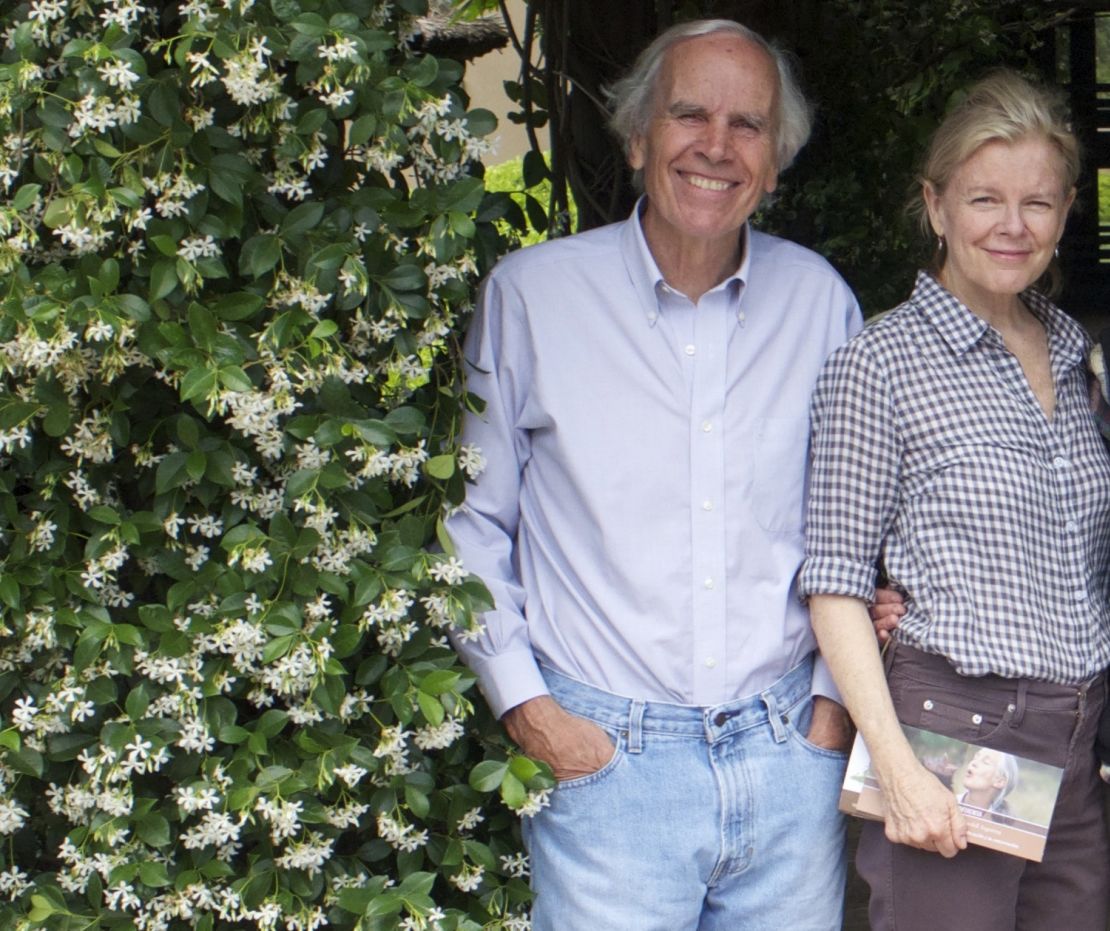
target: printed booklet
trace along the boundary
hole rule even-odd
[[[969,842],[1038,862],[1042,859],[1050,822],[1063,773],[1062,769],[906,725],[901,725],[919,760],[952,790],[967,821]],[[870,756],[862,739],[858,734],[850,756],[840,798],[840,809],[850,815],[881,821],[884,815],[882,795],[870,767]]]

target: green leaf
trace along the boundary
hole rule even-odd
[[[218,371],[208,367],[199,367],[186,372],[180,383],[180,394],[181,400],[206,399],[214,393],[218,384]]]
[[[431,807],[428,797],[423,793],[411,786],[406,785],[405,790],[405,797],[406,803],[411,812],[418,818],[423,818],[427,816]]]
[[[244,245],[240,254],[239,265],[241,273],[257,278],[267,273],[277,265],[281,258],[281,243],[277,236],[272,234],[260,234],[249,239]]]
[[[177,258],[178,244],[176,239],[170,235],[161,234],[148,236],[148,241],[155,246],[158,251],[164,256],[168,257]]]
[[[445,711],[441,702],[436,698],[422,691],[417,693],[417,702],[427,722],[434,727],[440,725],[445,718]]]
[[[451,670],[437,670],[425,676],[420,683],[420,690],[431,695],[439,695],[451,691],[456,688],[461,678],[461,673]]]
[[[476,108],[467,112],[465,119],[468,131],[473,135],[481,137],[488,135],[497,129],[497,118],[490,110],[482,108]]]
[[[67,402],[61,402],[50,406],[46,415],[43,420],[43,430],[50,436],[57,437],[65,435],[68,431],[72,422],[71,411]]]
[[[377,125],[377,120],[375,114],[365,114],[360,116],[352,122],[348,130],[348,141],[350,145],[361,145],[367,142],[375,132]]]
[[[384,286],[397,291],[413,291],[423,289],[426,284],[426,277],[422,268],[416,265],[404,263],[398,265],[380,279]]]
[[[438,61],[432,56],[428,55],[406,65],[404,69],[406,76],[411,82],[419,87],[426,87],[434,82],[438,74]]]
[[[262,663],[270,663],[283,656],[292,648],[297,638],[295,635],[288,635],[275,638],[267,643],[263,650],[262,659]]]
[[[138,835],[140,839],[151,846],[158,848],[168,846],[171,840],[170,825],[166,818],[159,814],[152,812],[139,819],[136,826]]]
[[[475,791],[484,792],[491,792],[499,788],[509,769],[509,763],[505,761],[497,761],[487,760],[476,765],[471,771],[469,777],[469,784]]]
[[[42,189],[42,185],[34,183],[25,184],[18,188],[11,200],[11,207],[18,211],[26,210],[32,206]]]
[[[154,87],[147,100],[145,109],[161,126],[170,127],[180,118],[182,106],[179,98],[177,84],[171,79],[159,81]]]
[[[20,605],[21,592],[19,583],[11,574],[0,573],[0,600],[10,608],[17,610]]]
[[[221,296],[210,305],[213,313],[221,320],[232,321],[245,320],[255,315],[265,305],[265,300],[260,296],[249,292],[241,291]]]
[[[188,480],[186,465],[188,454],[180,451],[168,454],[159,464],[156,473],[155,487],[158,494],[162,494],[172,488],[178,487]]]
[[[191,302],[187,311],[188,326],[195,343],[200,347],[209,350],[213,347],[219,334],[217,320],[211,311],[198,303]]]
[[[35,923],[44,922],[58,910],[45,896],[34,894],[31,898],[32,907],[28,915],[29,920]]]
[[[287,712],[275,709],[270,709],[263,713],[256,724],[256,730],[263,734],[268,738],[273,737],[282,731],[287,721],[289,716]]]
[[[137,722],[143,718],[150,704],[150,696],[145,684],[141,683],[129,693],[125,706],[128,716],[132,722]]]
[[[41,753],[28,747],[23,747],[19,749],[7,749],[3,756],[8,765],[18,772],[40,779],[44,770],[44,761]]]
[[[171,258],[163,258],[156,262],[151,271],[149,301],[156,301],[169,295],[176,288],[178,281],[176,266],[176,260]]]
[[[527,800],[527,790],[523,783],[514,775],[510,772],[505,775],[500,787],[500,794],[507,807],[516,810]]]
[[[453,455],[448,454],[444,454],[430,458],[425,464],[425,470],[427,474],[437,479],[446,480],[455,472],[455,459]]]
[[[250,378],[240,366],[228,365],[220,368],[218,374],[219,384],[229,390],[239,392],[247,392],[252,390],[254,386]]]
[[[338,324],[333,320],[329,319],[325,319],[318,322],[309,335],[313,338],[320,339],[325,339],[335,334],[339,329]]]
[[[282,235],[296,235],[312,229],[318,226],[324,215],[324,204],[320,202],[307,202],[299,205],[289,212],[284,218],[281,225]]]
[[[510,772],[525,785],[535,776],[541,772],[540,767],[532,760],[525,756],[517,755],[512,760],[510,767]]]
[[[172,881],[169,876],[167,868],[164,863],[157,861],[144,860],[139,862],[139,877],[143,884],[149,887],[158,888],[170,885]]]
[[[523,157],[522,168],[524,184],[530,188],[540,186],[549,176],[549,171],[542,153],[530,149]]]

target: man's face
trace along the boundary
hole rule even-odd
[[[685,40],[672,47],[665,57],[657,83],[651,120],[645,133],[631,139],[629,160],[633,169],[641,169],[648,201],[643,224],[653,251],[668,249],[682,251],[702,247],[735,247],[737,233],[765,195],[775,189],[777,181],[775,146],[778,79],[774,62],[764,50],[739,36],[719,33]]]

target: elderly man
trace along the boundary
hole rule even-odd
[[[658,37],[614,91],[614,124],[646,192],[628,221],[513,253],[488,276],[467,345],[469,387],[488,404],[465,424],[466,441],[480,445],[489,464],[447,526],[464,563],[487,582],[496,602],[477,641],[457,643],[495,712],[525,753],[550,764],[559,782],[549,806],[523,825],[532,861],[534,929],[596,929],[839,928],[843,877],[843,826],[835,808],[850,728],[816,659],[808,618],[792,587],[802,557],[809,395],[824,357],[859,328],[859,310],[847,286],[822,258],[798,246],[751,230],[748,219],[809,135],[808,109],[781,54],[742,25],[720,20],[685,23]]]

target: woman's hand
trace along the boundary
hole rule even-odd
[[[886,811],[885,834],[891,842],[904,844],[928,851],[934,851],[951,858],[967,847],[967,826],[952,791],[944,786],[936,777],[915,760],[903,766],[886,779],[880,778]]]

